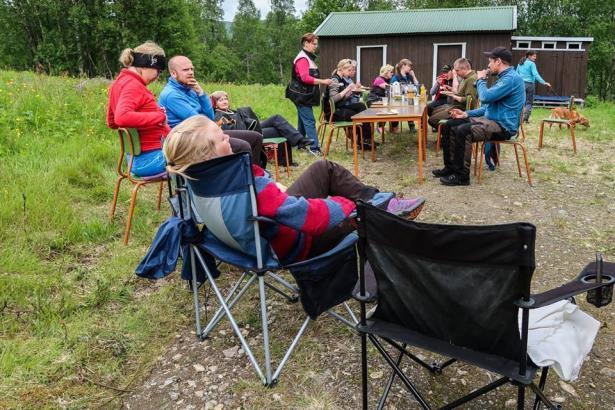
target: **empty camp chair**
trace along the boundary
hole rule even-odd
[[[573,151],[576,155],[576,148],[575,129],[576,123],[570,119],[552,118],[546,118],[541,121],[539,132],[539,143],[538,148],[541,149],[543,144],[544,125],[547,124],[551,125],[555,124],[560,126],[564,125],[568,128],[571,138],[573,147]],[[574,113],[575,107],[575,101],[574,96],[571,96],[568,103],[568,109],[570,114]]]
[[[458,360],[500,375],[498,379],[442,407],[450,410],[509,382],[517,387],[517,409],[524,409],[526,388],[536,395],[533,409],[538,409],[541,402],[550,408],[556,408],[543,393],[549,367],[538,368],[528,356],[529,310],[546,306],[584,292],[600,290],[601,296],[592,295],[598,307],[609,303],[615,276],[615,263],[589,264],[577,278],[564,286],[538,294],[530,293],[530,284],[535,265],[535,227],[527,222],[488,226],[461,226],[418,223],[405,220],[365,204],[358,203],[360,287],[357,298],[361,301],[361,321],[357,329],[362,333],[363,391],[363,408],[367,407],[368,399],[367,338],[393,369],[379,406],[383,404],[392,383],[400,379],[424,410],[431,408],[425,397],[402,371],[400,363],[404,357],[409,357],[436,374]],[[441,364],[427,364],[405,349],[406,344],[452,358]],[[377,290],[366,291],[364,265],[367,259],[375,275]],[[378,305],[370,318],[366,316],[366,302],[376,300]],[[395,348],[399,354],[393,357],[385,350],[382,341]],[[599,327],[599,323],[590,317],[594,331],[590,343]],[[535,374],[541,370],[539,385],[534,383]],[[596,284],[597,271],[601,272],[601,282]]]
[[[521,148],[523,154],[528,184],[532,187],[531,172],[529,164],[527,149],[525,143],[525,132],[523,124],[523,116],[524,110],[523,108],[520,115],[519,128],[517,134],[513,136],[508,140],[498,140],[482,141],[480,145],[480,161],[478,167],[478,183],[482,182],[481,181],[483,165],[483,161],[485,154],[485,147],[487,143],[498,145],[502,144],[507,145],[512,145],[514,148],[519,177],[522,177],[521,167],[517,147]],[[499,150],[495,151],[499,153]],[[475,165],[476,163],[476,157],[475,159]]]
[[[355,243],[357,239],[356,233],[351,233],[332,250],[315,258],[285,266],[281,265],[266,239],[260,235],[261,229],[271,229],[274,222],[258,215],[250,154],[242,153],[216,158],[190,167],[186,172],[190,179],[179,178],[178,198],[183,198],[182,202],[189,201],[191,206],[180,203],[178,207],[183,217],[193,217],[198,224],[204,224],[203,241],[190,246],[190,255],[185,255],[185,263],[190,263],[192,267],[193,284],[197,283],[196,268],[199,264],[205,271],[207,281],[213,290],[220,307],[203,329],[200,322],[198,286],[192,286],[196,319],[196,329],[198,337],[205,338],[224,317],[228,319],[248,358],[262,382],[267,385],[276,383],[280,373],[310,321],[325,312],[352,327],[357,322],[345,302],[350,296],[357,279]],[[307,316],[276,369],[272,369],[266,296],[266,288],[286,296],[292,302],[293,296],[284,291],[297,292]],[[264,364],[258,362],[231,311],[251,285],[258,283],[260,302],[258,306],[262,328]],[[206,253],[219,260],[242,269],[243,274],[225,297],[202,256]],[[295,278],[297,286],[290,284],[274,272],[287,268]],[[331,308],[343,302],[350,317],[350,321],[335,312],[327,312]]]
[[[125,178],[133,184],[129,209],[123,241],[125,245],[128,243],[132,220],[138,191],[142,186],[155,183],[160,183],[158,194],[157,203],[157,209],[160,210],[161,199],[164,183],[167,179],[167,172],[147,177],[137,177],[132,174],[133,157],[141,154],[141,147],[137,129],[131,129],[119,128],[118,131],[120,146],[120,152],[116,168],[118,175],[115,186],[113,199],[109,215],[109,219],[113,219],[115,211],[121,183]],[[128,152],[128,158],[125,157]]]

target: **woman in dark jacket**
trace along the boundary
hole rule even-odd
[[[314,53],[318,46],[318,37],[312,33],[306,33],[302,38],[302,49],[294,59],[290,82],[286,89],[286,97],[290,99],[296,106],[298,114],[298,131],[311,140],[310,151],[317,156],[321,155],[312,106],[319,106],[320,98],[319,85],[330,85],[331,79],[319,79],[320,74],[317,66],[315,62],[316,57]]]
[[[333,75],[323,98],[323,105],[327,120],[331,114],[330,111],[329,99],[332,98],[335,105],[335,109],[333,116],[333,121],[350,121],[352,116],[363,111],[367,108],[363,102],[352,102],[353,97],[357,92],[361,92],[361,87],[347,81],[353,71],[352,60],[348,59],[343,59],[338,62],[337,69]],[[371,124],[366,123],[362,124],[364,149],[371,149],[372,138],[371,133]]]

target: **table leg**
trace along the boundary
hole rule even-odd
[[[425,109],[421,118],[421,125],[423,128],[423,141],[424,157],[424,161],[426,161],[427,157],[426,155],[427,151],[427,135],[428,129],[427,114],[427,110]]]
[[[375,135],[374,124],[372,121],[371,126],[372,141],[371,148],[371,158],[372,162],[375,162],[376,160],[375,149]],[[383,136],[382,142],[384,143],[384,133]]]
[[[424,130],[422,124],[418,128],[418,133],[417,137],[418,143],[418,171],[419,183],[423,183],[423,140]]]
[[[354,168],[354,174],[357,178],[358,176],[358,171],[359,173],[358,166],[358,161],[357,140],[357,128],[356,130],[357,125],[354,121],[352,127],[353,133],[353,142],[352,140],[353,148]]]

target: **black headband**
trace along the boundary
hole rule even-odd
[[[132,66],[136,67],[147,68],[152,68],[157,69],[161,71],[165,70],[166,66],[166,58],[161,55],[154,55],[134,52],[132,53],[133,59]]]

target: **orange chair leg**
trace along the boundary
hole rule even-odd
[[[277,144],[273,144],[272,146],[274,151],[274,155],[275,173],[275,181],[277,182],[279,179],[279,174],[278,155],[278,146]]]
[[[478,182],[480,185],[482,176],[483,161],[484,155],[485,141],[482,141],[480,147],[479,154],[480,156],[478,174]]]
[[[519,177],[522,177],[521,167],[520,164],[517,147],[517,144],[513,144],[515,152],[516,162],[517,164]]]
[[[116,182],[115,186],[113,199],[110,211],[109,218],[111,220],[112,220],[115,214],[116,207],[119,193],[120,186],[122,181],[125,177],[123,176],[119,176]]]
[[[575,135],[574,130],[575,126],[573,125],[569,125],[570,135],[571,135],[573,148],[574,154],[578,153],[577,152]]]
[[[288,148],[288,142],[284,144],[285,152],[286,163],[286,167],[287,177],[290,178],[290,164]]]
[[[542,147],[543,143],[544,121],[541,121],[541,123],[539,131],[539,142],[538,147],[539,151]]]
[[[326,159],[327,156],[329,151],[333,135],[334,129],[333,127],[330,127],[330,130],[327,139],[325,147],[325,150],[323,154],[323,159]]]
[[[162,192],[163,194],[164,184],[166,182],[162,181],[161,180],[158,193],[157,204],[157,211],[160,211],[161,208]]]
[[[441,141],[441,136],[443,124],[439,124],[437,130],[436,149],[436,154],[438,154],[440,149]]]
[[[526,167],[526,171],[528,182],[529,185],[532,186],[531,176],[531,172],[528,159],[527,151],[524,145],[520,145],[524,158],[525,165]]]
[[[124,245],[128,245],[129,236],[131,228],[132,219],[134,212],[134,208],[135,208],[138,191],[142,184],[138,182],[134,187],[132,191],[129,210],[125,231],[124,238]]]

